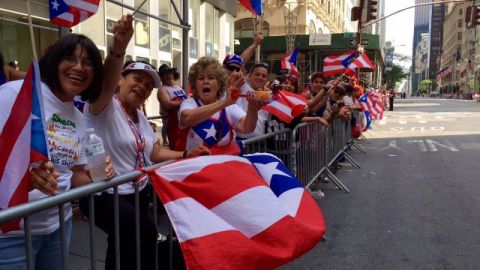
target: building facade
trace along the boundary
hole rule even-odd
[[[472,4],[468,3],[461,3],[459,4],[449,4],[446,9],[445,14],[445,18],[443,26],[444,30],[443,39],[443,44],[442,49],[443,51],[441,64],[442,68],[451,67],[452,72],[441,79],[440,85],[444,91],[451,92],[457,92],[461,87],[465,87],[465,82],[460,81],[463,74],[463,77],[466,64],[464,52],[462,50],[464,44],[465,26],[464,20],[466,8]]]
[[[412,49],[413,47],[412,56],[412,89],[413,93],[417,93],[419,82],[420,82],[418,73],[416,73],[417,68],[416,65],[416,61],[417,57],[416,52],[417,46],[422,39],[422,34],[429,33],[429,28],[430,17],[431,7],[427,6],[420,6],[415,8],[414,23],[413,44]],[[415,0],[415,5],[426,3],[430,2],[430,0]]]
[[[439,71],[441,59],[443,39],[443,27],[445,15],[445,4],[435,4],[431,6],[431,16],[429,26],[430,39],[429,62],[429,80],[435,80],[437,72]]]

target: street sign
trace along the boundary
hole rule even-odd
[[[344,35],[345,38],[352,38],[356,37],[356,33],[354,32],[345,32]]]
[[[369,40],[367,39],[362,39],[361,41],[361,45],[365,45],[365,46],[369,44]]]
[[[331,34],[310,34],[309,37],[309,45],[312,46],[326,45],[327,46],[331,45]]]
[[[349,45],[352,46],[356,46],[357,43],[355,39],[350,39],[349,41]]]

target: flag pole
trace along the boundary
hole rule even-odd
[[[27,9],[28,15],[28,24],[31,41],[31,43],[33,54],[34,59],[37,59],[37,52],[35,43],[35,39],[33,29],[33,25],[31,17],[32,12],[31,11],[30,0],[26,0]]]
[[[256,17],[258,21],[258,25],[256,33],[254,33],[255,35],[254,39],[255,38],[256,38],[257,33],[260,31],[262,31],[263,25],[263,13],[258,17],[257,15]],[[261,44],[258,44],[256,49],[255,56],[255,60],[256,62],[260,62],[260,56],[261,48]],[[262,4],[263,6],[263,3]]]
[[[145,0],[133,11],[132,16],[134,16],[140,9],[147,1],[148,0]]]

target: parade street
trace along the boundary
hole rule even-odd
[[[480,154],[480,102],[420,98],[416,99],[396,99],[393,112],[385,112],[383,120],[377,123],[369,138],[371,144],[362,143],[368,154],[362,154],[355,150],[350,151],[352,157],[360,163],[361,170],[343,164],[336,176],[350,189],[350,194],[336,190],[333,184],[320,184],[326,196],[318,201],[322,208],[327,225],[326,240],[301,258],[282,268],[287,269],[478,269],[480,234],[480,196],[479,166]]]

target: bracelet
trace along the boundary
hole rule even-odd
[[[118,52],[113,51],[111,47],[109,47],[109,55],[114,56],[112,57],[122,58],[123,58],[123,57],[125,54],[125,52],[121,53],[116,53]]]
[[[184,150],[186,151],[183,151],[182,157],[185,158],[187,157],[188,151],[189,150]]]

